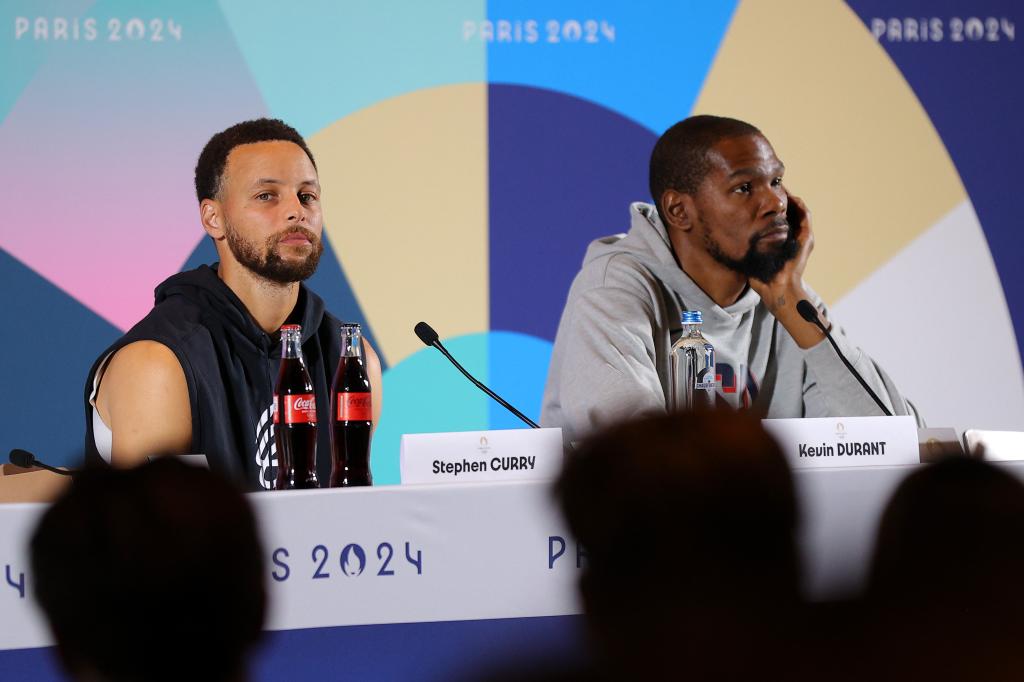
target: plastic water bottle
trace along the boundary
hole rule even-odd
[[[683,311],[681,317],[683,328],[683,334],[674,344],[671,351],[671,363],[672,383],[670,410],[689,410],[699,407],[714,407],[717,386],[714,348],[701,333],[702,313],[698,311]]]

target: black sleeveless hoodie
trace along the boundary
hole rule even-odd
[[[277,459],[274,444],[271,406],[281,355],[279,334],[269,335],[259,327],[241,301],[217,275],[216,264],[173,275],[157,287],[154,307],[147,316],[101,354],[91,368],[85,386],[86,439],[85,444],[87,465],[102,462],[93,435],[91,396],[94,376],[105,358],[127,344],[144,339],[162,343],[174,352],[183,368],[188,387],[192,420],[192,452],[206,455],[211,469],[220,472],[246,490],[270,489],[276,475]],[[298,302],[287,323],[302,324],[302,350],[314,387],[320,424],[317,448],[317,470],[322,486],[329,480],[331,461],[329,438],[329,391],[340,355],[340,321],[325,311],[322,299],[301,284]]]

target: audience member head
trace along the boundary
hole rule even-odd
[[[259,637],[265,611],[263,557],[252,512],[242,494],[218,475],[172,458],[162,458],[131,470],[107,469],[85,470],[44,514],[31,540],[31,558],[36,597],[49,621],[62,662],[74,678],[94,680],[243,680],[245,655]]]
[[[871,571],[870,588],[873,595],[909,602],[935,603],[947,599],[977,600],[989,593],[1000,600],[1021,591],[1010,589],[1024,573],[1024,546],[1019,540],[1024,537],[1024,484],[1011,474],[981,460],[964,456],[949,456],[908,476],[898,488],[886,508],[881,522]]]
[[[868,588],[869,601],[878,618],[884,618],[894,638],[892,646],[882,648],[886,664],[895,669],[901,665],[922,675],[934,673],[944,679],[1012,679],[1024,674],[1024,657],[1019,644],[1024,635],[1024,589],[1019,581],[1024,571],[1024,484],[1014,476],[990,463],[960,455],[946,458],[917,470],[903,481],[888,504],[881,520]],[[930,654],[922,657],[920,646],[926,646]]]
[[[742,640],[746,656],[785,630],[784,624],[798,601],[797,510],[791,473],[781,451],[753,415],[728,411],[707,411],[660,416],[615,426],[593,437],[568,459],[555,491],[572,533],[588,555],[580,582],[584,608],[598,647],[611,659],[635,664],[639,658],[664,671],[665,660],[677,660],[680,669],[697,673],[706,664],[722,672],[737,660],[712,660]]]

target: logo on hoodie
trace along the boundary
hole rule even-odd
[[[272,489],[276,474],[277,462],[273,420],[275,404],[271,403],[260,416],[256,426],[256,452],[255,459],[260,468],[259,477],[259,483],[266,490]]]

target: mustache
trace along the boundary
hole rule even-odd
[[[791,227],[785,217],[786,216],[777,216],[772,222],[770,226],[756,233],[751,237],[750,242],[753,246],[753,244],[779,229],[787,229],[789,232],[787,239],[793,239],[793,232]]]
[[[295,227],[270,238],[270,245],[275,245],[293,235],[300,235],[310,241],[310,243],[316,245],[321,240],[316,234],[307,228],[299,227]]]

